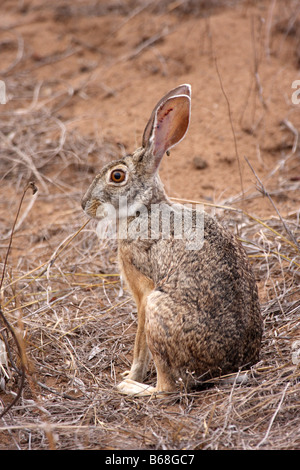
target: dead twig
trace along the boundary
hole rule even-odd
[[[21,368],[20,372],[16,367],[15,369],[20,376],[20,382],[17,394],[15,396],[12,402],[4,408],[0,415],[0,419],[17,403],[21,395],[25,379],[26,369],[24,358],[24,352],[18,337],[3,313],[2,308],[0,303],[0,317],[3,324],[5,328],[9,331],[12,336],[17,347],[19,356],[21,360]],[[34,195],[36,193],[37,189],[34,182],[29,182],[23,192],[18,208],[11,232],[8,248],[7,247],[3,268],[2,275],[0,283],[0,292],[2,291],[2,287],[3,283],[9,254],[11,249],[14,231],[25,195],[28,189],[31,189]],[[1,333],[1,334],[3,338],[3,333]],[[7,341],[4,342],[7,344]]]
[[[216,56],[214,56],[214,60],[215,66],[219,81],[221,89],[227,105],[228,114],[234,142],[236,160],[238,165],[239,176],[240,180],[241,188],[242,195],[244,195],[243,179],[241,166],[239,154],[238,152],[237,141],[234,128],[232,117],[230,102],[224,89],[221,77],[219,70]]]
[[[253,168],[247,157],[246,156],[244,157],[249,166],[252,171],[258,182],[257,189],[262,195],[267,197],[271,203],[282,223],[284,227],[286,232],[296,247],[300,250],[300,246],[298,242],[291,231],[282,217],[275,204],[273,200],[260,179]]]

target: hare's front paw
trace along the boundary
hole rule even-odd
[[[157,392],[157,388],[144,384],[140,383],[130,379],[126,379],[120,383],[117,387],[119,391],[123,394],[133,396],[151,396]]]
[[[144,379],[146,375],[146,367],[143,361],[134,361],[130,370],[127,370],[120,374],[125,379],[130,379],[139,382],[143,382]]]

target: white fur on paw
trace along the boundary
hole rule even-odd
[[[130,379],[126,379],[120,383],[117,387],[120,392],[127,395],[134,396],[150,396],[157,392],[156,388],[145,384],[140,383]]]

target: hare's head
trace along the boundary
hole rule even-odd
[[[82,207],[90,217],[101,219],[107,216],[107,206],[112,205],[118,212],[122,204],[127,204],[133,211],[137,211],[141,205],[147,206],[166,200],[166,196],[158,175],[158,168],[165,152],[182,140],[187,131],[190,117],[191,89],[190,85],[181,85],[164,96],[156,105],[148,122],[143,135],[142,147],[138,149],[131,155],[126,156],[120,160],[112,162],[105,166],[95,178],[82,200]]]

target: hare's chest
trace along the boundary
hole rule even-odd
[[[122,277],[124,278],[134,298],[138,308],[145,299],[154,288],[154,282],[146,275],[141,271],[140,266],[136,264],[131,250],[126,246],[119,246],[119,263]]]

